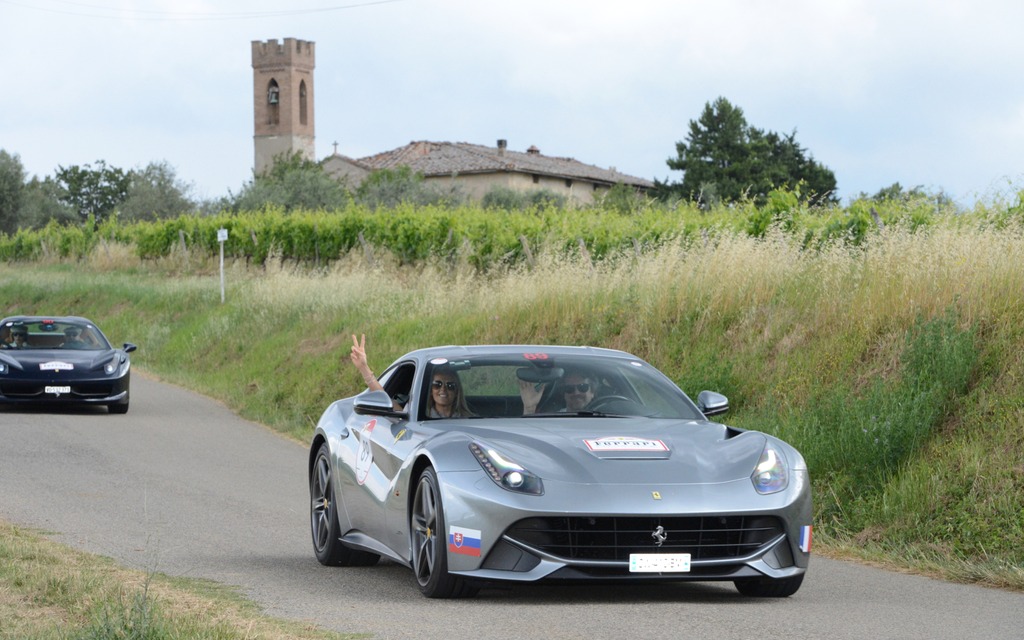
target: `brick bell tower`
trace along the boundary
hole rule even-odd
[[[315,65],[315,46],[313,42],[286,37],[282,44],[276,40],[252,41],[252,63],[253,71],[255,175],[260,175],[272,167],[275,157],[283,155],[289,156],[297,152],[307,160],[315,161],[313,72]]]

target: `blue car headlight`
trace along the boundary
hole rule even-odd
[[[506,458],[496,451],[479,443],[473,442],[469,446],[471,452],[491,479],[502,488],[511,491],[535,495],[543,495],[543,484],[540,478],[516,463]]]
[[[759,461],[751,475],[751,479],[756,491],[761,494],[772,494],[783,490],[788,486],[789,474],[785,456],[769,441],[765,446],[760,457]]]
[[[6,363],[0,362],[0,374],[6,374],[8,371],[8,366]]]

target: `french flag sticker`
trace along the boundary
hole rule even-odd
[[[801,526],[799,546],[804,553],[810,553],[812,538],[812,525]]]
[[[481,552],[481,531],[472,529],[450,526],[448,538],[448,548],[451,553],[480,557]]]

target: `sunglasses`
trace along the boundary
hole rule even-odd
[[[578,384],[568,384],[565,386],[564,393],[568,394],[571,393],[586,393],[590,390],[591,386],[589,383],[582,383]]]
[[[435,389],[440,389],[445,386],[448,390],[453,391],[457,389],[457,383],[453,381],[449,381],[433,380],[431,386]]]

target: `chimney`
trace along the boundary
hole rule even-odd
[[[507,139],[498,139],[497,142],[498,156],[504,156],[507,145]]]
[[[540,149],[534,145],[532,145],[527,149],[527,153],[531,155],[540,155]]]

